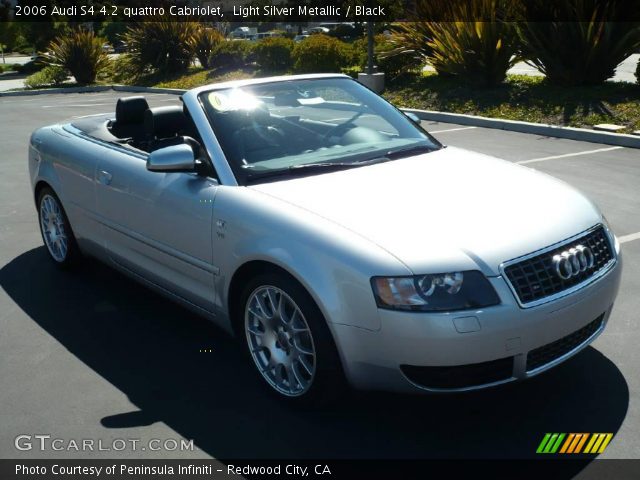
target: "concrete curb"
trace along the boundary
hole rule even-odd
[[[27,90],[0,92],[0,97],[4,97],[29,96],[47,94],[76,93],[93,93],[111,90],[117,91],[137,93],[161,93],[179,95],[183,94],[187,90],[179,89],[160,88],[150,87],[129,86],[123,85],[99,85],[95,86],[60,88],[55,88],[35,90]]]
[[[111,85],[100,85],[99,86],[79,87],[57,88],[34,90],[24,90],[0,92],[0,97],[6,97],[29,96],[47,94],[74,93],[92,93],[105,91],[113,89]]]
[[[627,134],[617,134],[580,128],[550,125],[477,116],[404,108],[403,111],[413,113],[423,120],[434,121],[486,128],[491,128],[550,137],[555,137],[580,141],[635,148],[640,148],[640,137]]]

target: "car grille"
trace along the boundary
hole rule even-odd
[[[527,356],[527,364],[526,368],[527,372],[531,371],[550,363],[577,348],[590,338],[602,325],[604,317],[604,313],[596,319],[584,327],[556,341],[530,351]]]
[[[525,305],[559,293],[587,280],[609,265],[614,259],[611,246],[603,227],[601,226],[581,237],[564,243],[563,245],[507,266],[504,271],[521,304]],[[594,256],[594,263],[593,267],[566,280],[559,277],[554,268],[553,256],[578,245],[582,245],[589,248]]]
[[[421,366],[401,365],[401,370],[410,381],[425,388],[442,389],[458,389],[483,385],[511,379],[513,375],[513,356],[488,362],[456,366]]]

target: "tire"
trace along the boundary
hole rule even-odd
[[[241,311],[242,332],[247,353],[261,381],[273,393],[281,399],[296,406],[311,407],[324,406],[337,400],[345,390],[346,382],[337,350],[330,331],[321,312],[307,291],[295,280],[287,275],[278,273],[265,273],[257,276],[247,284],[241,296]]]
[[[39,226],[42,238],[50,258],[59,268],[67,268],[77,263],[80,257],[80,252],[68,218],[57,195],[50,187],[44,187],[40,192],[37,199]]]

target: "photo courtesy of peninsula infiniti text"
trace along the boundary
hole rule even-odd
[[[44,244],[51,259],[64,269],[91,255],[202,315],[237,337],[264,388],[293,403],[316,403],[333,398],[342,387],[405,392],[457,392],[483,388],[532,377],[563,362],[590,344],[606,327],[619,287],[622,265],[620,244],[599,209],[577,190],[555,178],[510,162],[442,144],[423,129],[415,115],[404,113],[350,77],[342,75],[318,74],[233,81],[191,89],[181,96],[182,105],[150,108],[142,95],[118,99],[114,113],[92,115],[38,129],[31,135],[28,159],[30,178]]]

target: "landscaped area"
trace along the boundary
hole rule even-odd
[[[509,75],[506,81],[494,87],[481,89],[471,87],[452,78],[446,78],[433,74],[425,74],[420,76],[413,76],[395,84],[385,92],[384,96],[397,105],[409,108],[441,111],[540,123],[578,127],[588,127],[603,123],[612,123],[625,126],[625,133],[640,129],[640,85],[621,82],[606,82],[597,86],[583,86],[568,88],[551,85],[542,77],[519,75]]]
[[[639,83],[610,81],[618,65],[640,50],[640,22],[619,21],[626,13],[615,3],[608,9],[601,9],[584,0],[559,0],[554,8],[546,1],[490,0],[419,0],[413,21],[376,25],[374,61],[387,77],[384,96],[398,106],[587,128],[605,122],[625,127],[620,133],[632,133],[640,129],[640,87]],[[241,38],[212,24],[168,20],[130,24],[105,22],[90,29],[80,25],[59,30],[21,28],[16,34],[23,46],[27,38],[42,51],[41,59],[20,68],[32,74],[24,81],[27,88],[101,84],[122,84],[184,89],[233,79],[304,73],[343,72],[355,77],[367,66],[367,42],[363,26],[328,29],[319,34],[296,35],[294,31],[273,30]],[[509,70],[523,60],[535,66],[544,76],[511,75]],[[526,22],[527,15],[542,12],[546,22]],[[108,55],[105,45],[120,45],[120,53]],[[454,18],[464,20],[456,22],[433,22],[429,18]],[[46,43],[41,31],[50,32]],[[636,75],[640,79],[640,61]]]

